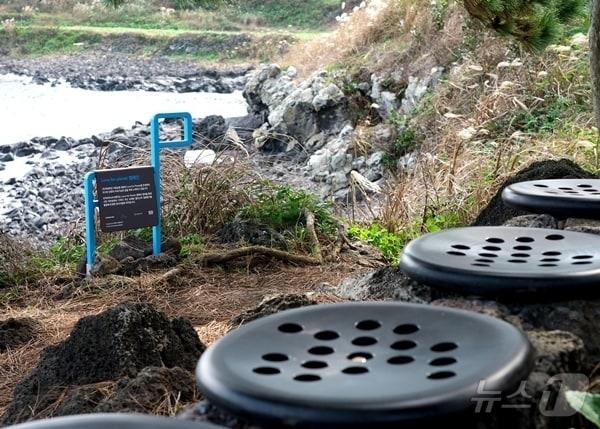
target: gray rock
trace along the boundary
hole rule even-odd
[[[403,114],[407,114],[411,113],[423,97],[431,88],[436,86],[443,73],[444,69],[441,67],[433,67],[429,74],[423,77],[410,77],[408,85],[405,91],[403,101],[402,99],[401,112]]]
[[[0,162],[9,162],[14,160],[14,157],[12,153],[9,152],[1,155],[0,156]]]
[[[327,107],[333,107],[339,104],[343,101],[345,96],[343,92],[339,89],[340,88],[333,83],[321,89],[314,98],[312,102],[314,108],[317,112]]]
[[[295,87],[290,76],[282,72],[279,66],[273,64],[263,66],[251,74],[246,85],[243,93],[244,97],[248,103],[250,111],[261,114],[269,111],[282,102]]]
[[[216,235],[220,242],[225,243],[234,243],[245,242],[254,245],[272,247],[286,250],[288,247],[287,241],[284,236],[268,226],[262,225],[253,220],[235,219],[223,227]]]
[[[14,155],[18,157],[24,157],[41,152],[40,148],[29,142],[22,142],[14,145],[13,150]]]
[[[504,226],[511,227],[541,228],[554,229],[558,229],[558,221],[553,217],[549,215],[523,215],[511,219],[504,223]]]
[[[72,147],[73,140],[69,138],[61,137],[57,142],[52,145],[52,148],[59,151],[67,151],[71,149]]]
[[[0,320],[0,353],[9,350],[13,350],[27,343],[35,338],[39,325],[36,321],[30,318],[10,318],[6,320]]]
[[[384,161],[386,156],[386,152],[379,151],[372,154],[367,161],[365,177],[370,181],[374,182],[379,180],[383,177],[384,173]]]

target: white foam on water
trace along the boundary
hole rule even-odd
[[[240,90],[231,94],[122,91],[103,92],[73,88],[63,83],[55,86],[33,84],[31,78],[12,74],[0,75],[0,144],[11,144],[37,137],[47,136],[58,137],[64,136],[78,139],[104,132],[108,132],[118,127],[130,128],[136,121],[147,123],[154,114],[166,112],[190,112],[194,118],[211,115],[220,115],[228,118],[247,115],[246,103]]]

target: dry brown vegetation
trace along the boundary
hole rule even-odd
[[[340,24],[336,30],[329,35],[318,39],[294,45],[282,59],[282,63],[297,66],[301,75],[305,76],[318,69],[336,67],[355,69],[366,67],[371,72],[387,71],[391,70],[398,71],[407,76],[446,62],[448,57],[463,39],[463,25],[466,19],[464,11],[455,3],[450,6],[440,26],[430,11],[430,0],[394,0],[388,2],[381,12],[375,14],[365,8],[350,15],[347,21]],[[376,0],[372,3],[387,3]]]
[[[501,183],[518,170],[535,161],[549,159],[568,158],[594,171],[598,170],[596,141],[587,64],[587,50],[585,46],[554,47],[540,58],[521,51],[519,56],[508,52],[505,41],[497,39],[488,39],[475,52],[464,58],[460,66],[455,68],[410,121],[408,126],[417,128],[425,136],[419,151],[414,170],[398,179],[400,184],[388,193],[382,216],[386,224],[397,230],[409,220],[421,217],[425,212],[452,213],[458,216],[457,223],[462,224],[470,223],[497,191]]]
[[[147,274],[135,279],[114,276],[81,285],[76,289],[73,296],[65,300],[57,298],[61,286],[49,285],[32,289],[0,310],[0,319],[15,317],[31,317],[41,323],[37,338],[31,343],[17,349],[0,354],[0,415],[9,403],[12,391],[17,382],[36,364],[40,351],[45,347],[63,340],[69,333],[75,323],[84,316],[95,314],[124,302],[138,302],[151,303],[171,317],[186,317],[193,323],[203,343],[211,344],[229,329],[229,320],[240,313],[257,305],[266,296],[278,294],[312,292],[322,283],[336,283],[347,276],[364,269],[348,262],[319,267],[295,267],[264,263],[259,266],[249,258],[246,265],[232,271],[225,271],[221,269],[205,269],[192,265],[183,266],[186,275],[169,276],[164,273]],[[334,299],[325,295],[316,299],[328,301]]]

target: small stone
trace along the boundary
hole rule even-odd
[[[13,154],[9,152],[10,153],[1,154],[0,157],[0,162],[9,162],[14,160],[14,158]]]

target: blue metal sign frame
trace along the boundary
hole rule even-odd
[[[172,149],[189,147],[192,143],[193,139],[192,117],[190,113],[184,112],[179,113],[161,113],[154,116],[151,121],[151,165],[154,170],[154,178],[156,191],[159,199],[158,222],[153,228],[152,236],[153,242],[153,254],[157,255],[161,253],[161,212],[160,208],[161,204],[161,174],[160,151],[163,149]],[[86,241],[86,272],[88,277],[90,277],[95,257],[96,243],[95,218],[95,211],[99,204],[94,195],[94,184],[96,177],[96,171],[85,174],[84,181],[85,219]],[[183,120],[183,140],[175,141],[160,141],[160,121],[165,119],[178,120]]]

